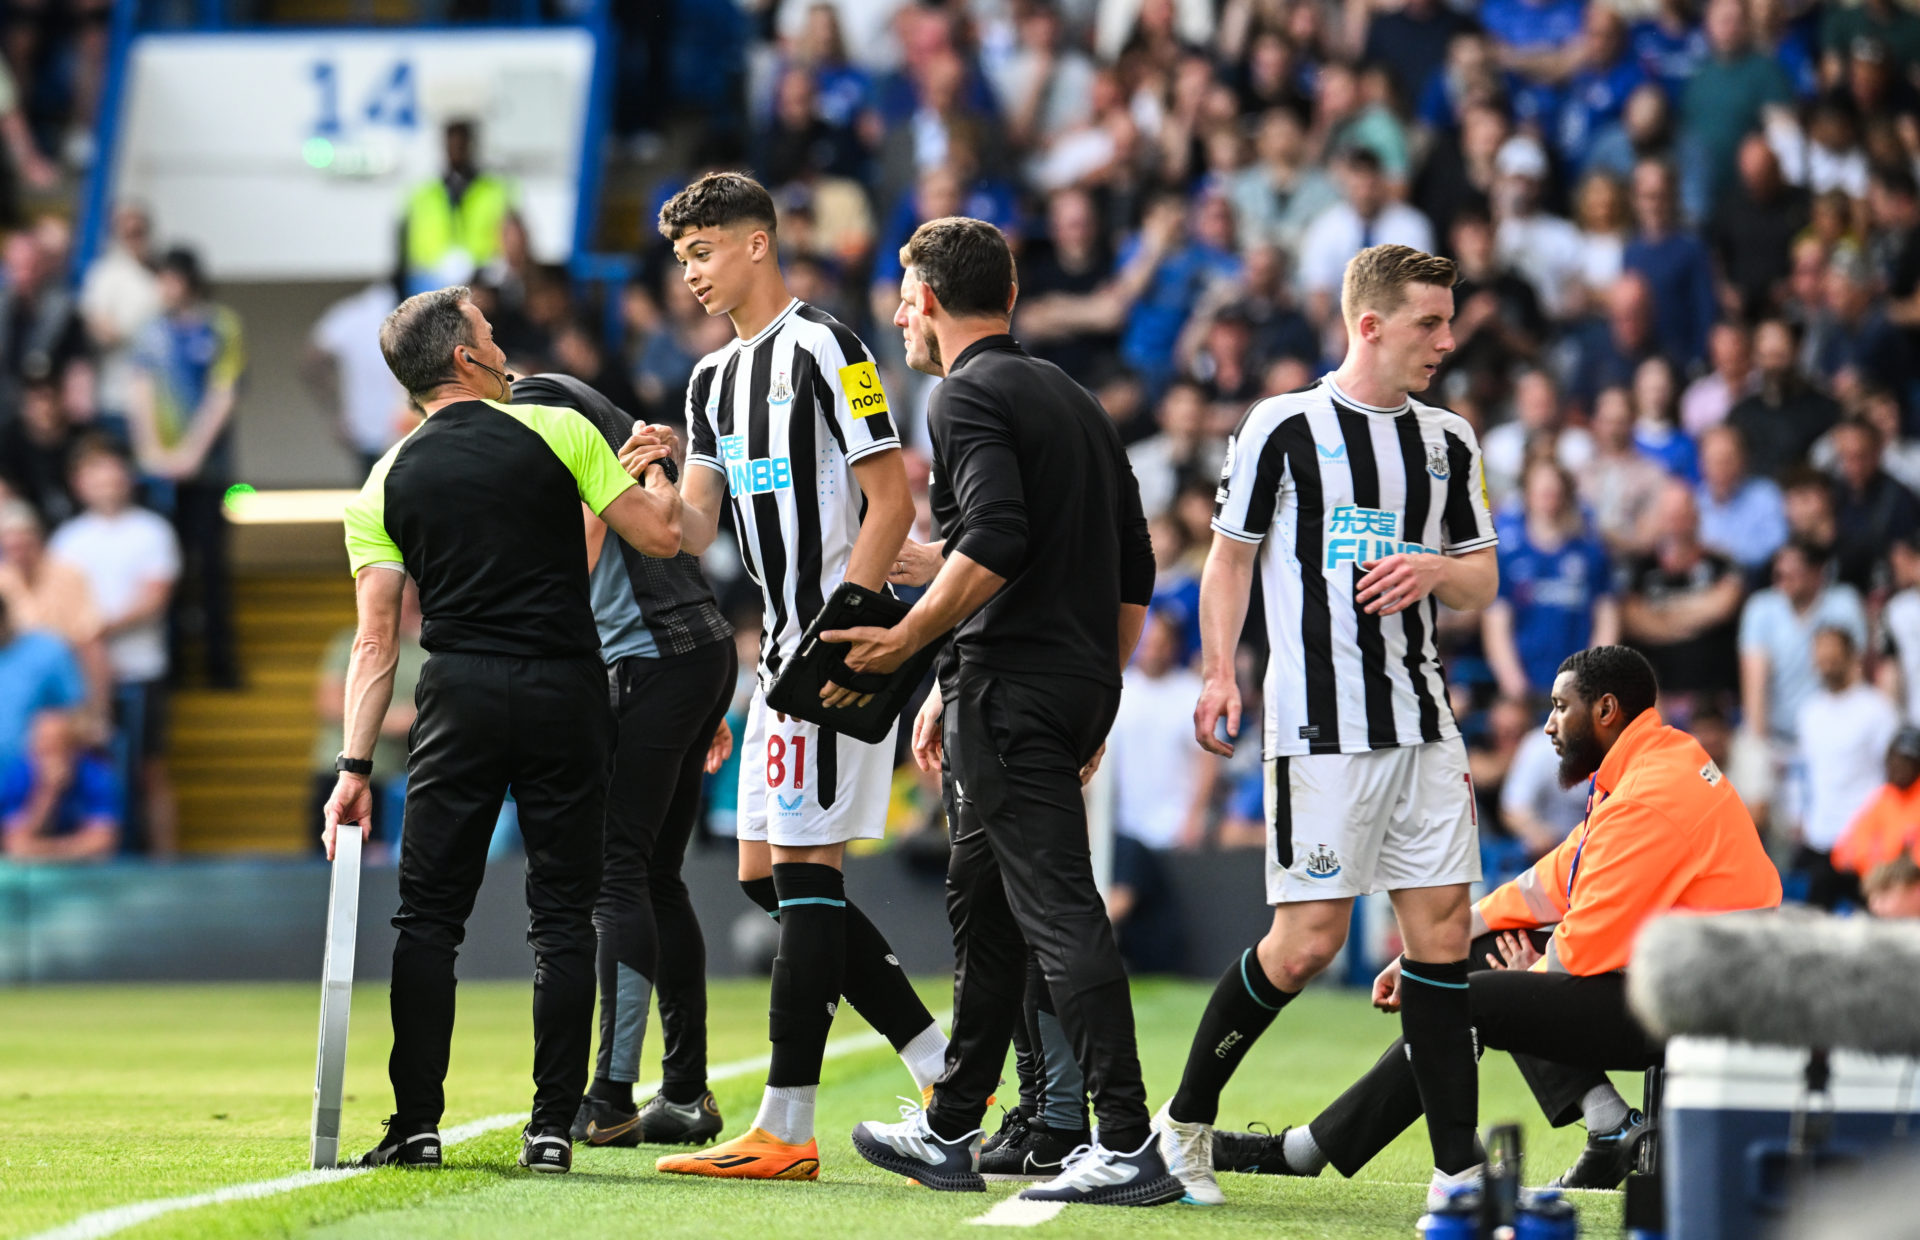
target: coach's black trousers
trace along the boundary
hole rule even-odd
[[[1640,1071],[1658,1064],[1662,1048],[1627,1010],[1624,972],[1590,976],[1493,969],[1485,966],[1485,957],[1496,950],[1491,933],[1474,941],[1470,958],[1480,969],[1469,976],[1472,1016],[1481,1046],[1510,1052],[1549,1121],[1558,1128],[1581,1116],[1580,1101],[1589,1090],[1606,1082],[1605,1071]],[[1351,1177],[1423,1114],[1417,1087],[1402,1039],[1396,1039],[1373,1068],[1309,1125],[1315,1143],[1342,1174]]]
[[[999,1079],[1014,1027],[1021,1018],[1029,945],[1041,966],[1060,1021],[1086,1077],[1105,1145],[1130,1150],[1145,1139],[1149,1121],[1137,1054],[1128,980],[1092,870],[1080,771],[1103,743],[1118,705],[1119,689],[1079,678],[1000,675],[963,667],[944,715],[945,794],[952,841],[947,896],[956,954],[953,1033],[945,1072],[937,1085],[931,1115],[938,1129],[977,1128]]]
[[[616,700],[618,736],[606,808],[603,875],[592,918],[598,935],[598,970],[601,1001],[596,1076],[615,1082],[637,1082],[649,987],[657,991],[663,1032],[663,1091],[676,1101],[706,1085],[706,1000],[704,939],[682,875],[682,862],[699,811],[704,760],[734,691],[737,656],[732,642],[719,640],[680,656],[624,659],[607,669],[611,697]]]
[[[614,730],[604,666],[597,655],[543,659],[441,653],[429,657],[419,682],[405,806],[391,997],[394,1042],[389,1069],[401,1121],[435,1124],[441,1116],[455,1006],[455,958],[484,873],[488,847],[505,792],[513,789],[526,848],[529,940],[534,952],[534,1124],[564,1129],[571,1123],[585,1088],[593,1010],[595,937],[591,917],[601,872],[602,825]]]

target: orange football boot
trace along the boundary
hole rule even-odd
[[[774,1180],[818,1180],[819,1168],[818,1144],[813,1138],[800,1145],[787,1144],[755,1126],[741,1136],[696,1153],[663,1156],[656,1161],[656,1170],[662,1173],[724,1178]]]

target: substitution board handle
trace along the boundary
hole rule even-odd
[[[362,833],[356,824],[343,824],[337,834],[329,897],[310,1145],[310,1163],[315,1170],[338,1166],[340,1125],[355,955]]]

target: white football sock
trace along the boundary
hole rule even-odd
[[[914,1080],[916,1086],[923,1091],[940,1077],[944,1071],[946,1055],[949,1041],[936,1022],[931,1024],[898,1050],[898,1054]]]
[[[753,1125],[784,1143],[792,1145],[803,1144],[814,1137],[814,1117],[818,1085],[778,1087],[767,1085],[763,1094],[763,1099]]]

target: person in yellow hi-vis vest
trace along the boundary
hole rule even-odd
[[[420,184],[410,192],[402,222],[399,249],[401,283],[405,295],[469,282],[476,272],[500,256],[504,226],[515,205],[516,187],[508,179],[479,170],[475,157],[477,142],[476,128],[472,121],[454,120],[444,130],[446,169],[441,176]]]

